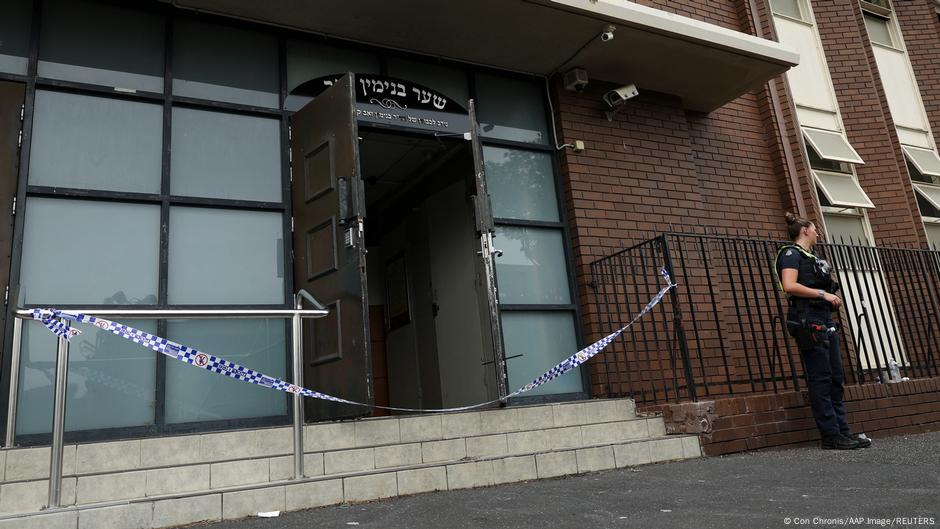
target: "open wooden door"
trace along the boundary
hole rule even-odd
[[[330,310],[329,316],[318,319],[304,320],[304,381],[306,387],[351,400],[372,403],[372,368],[369,335],[364,226],[365,206],[359,159],[358,130],[355,115],[355,77],[350,73],[342,78],[291,117],[293,239],[295,288],[306,290]],[[307,421],[318,421],[369,414],[368,409],[322,401],[308,401],[305,405]]]

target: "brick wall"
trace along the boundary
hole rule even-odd
[[[815,16],[846,131],[848,139],[866,163],[856,166],[859,181],[876,207],[868,211],[876,244],[908,244],[925,247],[927,243],[903,155],[864,24],[861,8],[856,0],[821,0],[812,2]]]
[[[694,433],[699,435],[705,454],[710,456],[757,449],[815,444],[819,438],[805,392],[791,392],[779,394],[751,396],[693,403],[671,404],[640,408],[639,412],[663,414],[668,433]],[[876,441],[880,437],[940,430],[940,377],[892,384],[873,384],[846,387],[846,404],[849,422],[855,433],[863,432]]]

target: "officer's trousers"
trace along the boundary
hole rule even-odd
[[[844,400],[844,374],[840,349],[839,336],[837,332],[818,333],[816,342],[812,346],[800,348],[805,370],[811,406],[817,427],[823,436],[831,436],[841,433],[847,436],[852,432],[847,422]],[[815,323],[821,323],[827,328],[835,327],[830,318],[806,318]]]

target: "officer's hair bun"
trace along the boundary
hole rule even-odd
[[[786,212],[785,214],[785,218],[788,225],[792,224],[798,221],[799,219],[798,217],[791,212]]]

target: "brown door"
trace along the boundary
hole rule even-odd
[[[13,206],[16,193],[19,162],[18,154],[21,125],[21,111],[24,100],[25,88],[23,84],[11,82],[0,82],[0,295],[5,303],[4,310],[0,311],[0,350],[4,343],[7,310],[8,291],[13,232]]]
[[[304,382],[307,387],[350,400],[371,403],[373,398],[366,279],[365,241],[363,232],[364,200],[360,169],[353,74],[348,74],[294,115],[291,120],[293,235],[295,288],[307,290],[331,311],[328,317],[305,321],[303,346],[305,358]],[[368,409],[322,401],[308,401],[305,405],[307,421],[317,421],[368,414]]]
[[[472,197],[476,229],[478,238],[476,274],[479,293],[477,297],[481,319],[484,326],[483,338],[486,364],[493,367],[485,372],[485,382],[490,398],[503,397],[507,395],[507,375],[501,329],[496,278],[495,257],[502,253],[493,246],[494,224],[487,185],[479,129],[476,117],[474,100],[468,102],[474,167],[474,179],[472,183]],[[486,328],[488,324],[489,333]]]

